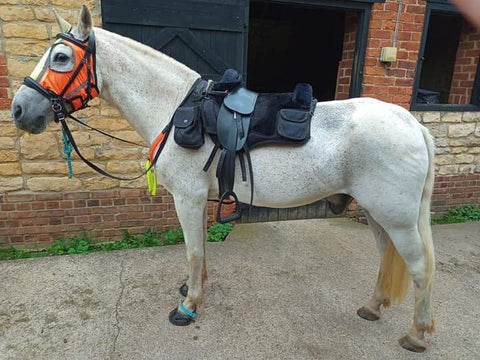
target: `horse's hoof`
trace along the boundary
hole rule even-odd
[[[188,286],[185,282],[179,289],[180,294],[184,297],[186,297],[188,292]]]
[[[414,339],[410,336],[407,334],[399,340],[399,344],[405,349],[414,352],[420,353],[425,351],[426,347],[423,341]]]
[[[173,325],[180,326],[187,326],[191,324],[195,320],[190,317],[190,316],[180,313],[176,307],[175,309],[174,309],[170,312],[169,316],[169,320]]]
[[[366,307],[365,306],[357,310],[357,314],[362,318],[369,321],[375,321],[380,319],[379,315],[377,314],[376,314]]]

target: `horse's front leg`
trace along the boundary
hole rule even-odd
[[[180,223],[182,227],[185,240],[189,271],[188,292],[184,301],[170,313],[169,319],[172,324],[182,326],[189,325],[195,317],[197,308],[201,305],[203,296],[203,280],[206,270],[204,264],[204,256],[207,215],[206,209],[207,203],[207,193],[203,196],[193,195],[174,195],[174,200],[177,213]]]

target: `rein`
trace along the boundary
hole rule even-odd
[[[93,127],[75,117],[68,113],[67,117],[84,126],[103,135],[122,142],[134,145],[139,147],[148,148],[148,146],[135,142],[120,138],[103,131]]]
[[[36,79],[31,76],[25,78],[23,83],[27,86],[35,90],[50,100],[52,109],[55,116],[55,121],[61,124],[64,136],[78,156],[82,160],[91,168],[102,175],[116,180],[127,181],[135,180],[140,178],[149,172],[155,165],[165,145],[170,132],[173,126],[173,120],[170,121],[155,140],[151,150],[149,164],[146,169],[140,175],[130,178],[116,176],[109,173],[99,167],[84,157],[81,153],[66,122],[67,117],[88,128],[114,139],[127,143],[142,147],[147,147],[134,142],[119,138],[95,128],[94,128],[71,115],[65,107],[65,102],[69,103],[74,110],[72,112],[86,108],[89,101],[98,95],[96,67],[96,56],[95,35],[93,30],[84,42],[75,39],[71,33],[61,33],[56,36],[70,43],[84,51],[79,63],[63,89],[55,91],[56,84],[52,84],[48,82],[46,75],[53,71],[49,66],[50,57],[53,47],[51,48],[45,64]],[[69,88],[77,82],[80,75],[87,78],[85,82],[81,82],[82,88],[78,87],[74,93],[81,93],[75,97],[67,98],[66,94]],[[201,79],[198,79],[193,85],[182,104],[189,98]],[[71,164],[67,155],[67,161],[69,165],[69,176],[71,173]]]

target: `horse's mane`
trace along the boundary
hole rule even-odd
[[[140,52],[142,56],[151,58],[153,60],[159,60],[166,65],[170,67],[174,67],[179,70],[182,70],[186,72],[195,72],[195,71],[173,58],[151,47],[140,42],[124,36],[109,31],[104,29],[95,27],[94,29],[95,33],[102,33],[106,36],[113,40],[117,44],[123,45],[133,50]]]

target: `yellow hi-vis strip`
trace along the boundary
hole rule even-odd
[[[39,80],[38,77],[43,69],[50,54],[50,50],[51,46],[47,46],[49,47],[46,47],[46,51],[39,62],[34,69],[31,75],[29,76],[33,79],[37,81]],[[56,44],[62,41],[62,39],[57,39],[54,43]]]
[[[152,196],[155,196],[157,193],[157,182],[156,173],[154,167],[152,167],[147,173],[147,181],[148,189]],[[147,169],[149,168],[151,164],[149,160],[147,160],[145,164],[145,168]]]
[[[50,54],[50,53],[47,49],[47,51],[42,57],[38,64],[37,64],[30,77],[35,80],[38,81],[38,77],[43,69],[48,57]]]

